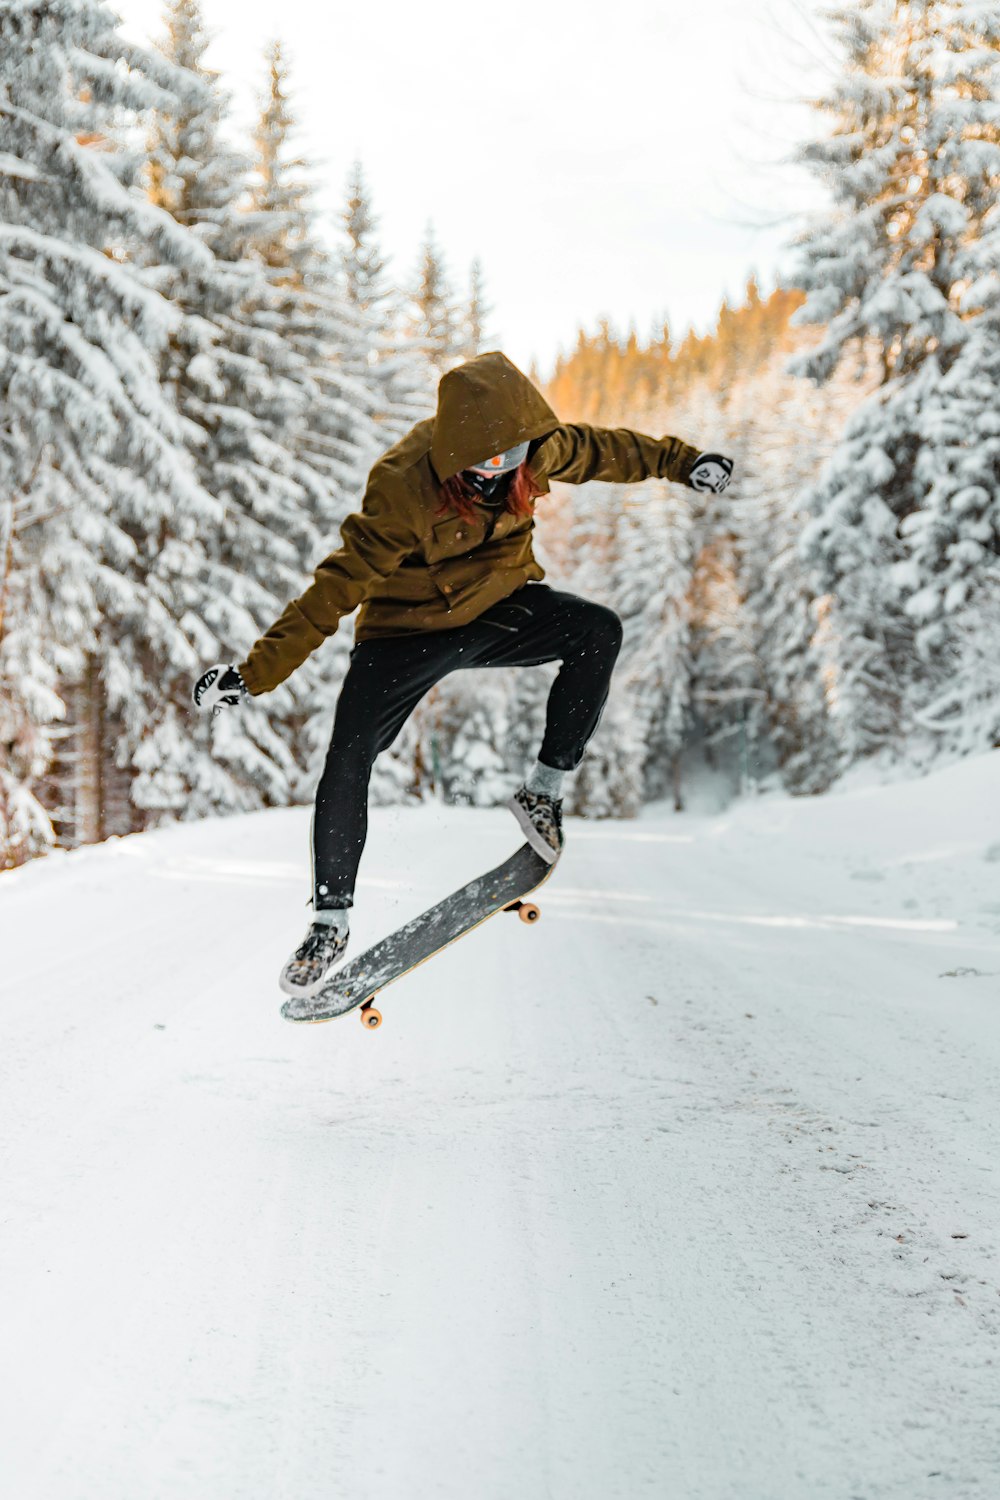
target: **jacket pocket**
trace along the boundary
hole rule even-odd
[[[434,563],[470,552],[482,541],[485,529],[474,521],[470,522],[461,517],[454,516],[443,519],[432,527],[431,538],[426,547],[427,562]]]
[[[498,574],[486,561],[473,563],[470,559],[454,558],[430,565],[427,571],[435,587],[449,611],[456,610],[464,614],[477,597],[485,593],[489,593],[497,588]]]

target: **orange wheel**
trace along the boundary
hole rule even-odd
[[[518,913],[521,920],[527,923],[535,923],[540,919],[541,913],[539,907],[532,903],[523,903],[520,908]]]
[[[374,1029],[378,1027],[382,1024],[382,1017],[380,1012],[369,1003],[361,1008],[361,1020],[363,1025],[368,1029]]]

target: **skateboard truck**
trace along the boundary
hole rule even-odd
[[[517,912],[521,920],[529,924],[539,921],[541,914],[540,908],[533,903],[517,900],[503,908],[504,911]]]

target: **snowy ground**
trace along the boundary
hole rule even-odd
[[[633,824],[575,824],[535,929],[502,916],[382,996],[383,1028],[368,1034],[355,1018],[297,1029],[280,1020],[274,975],[306,924],[305,810],[179,828],[50,859],[0,879],[0,1488],[5,1500],[715,1500],[993,1500],[1000,1492],[1000,1067],[1000,753],[917,782],[798,803],[770,797],[715,817],[655,815]],[[376,812],[356,914],[354,951],[513,847],[508,814],[429,809]]]

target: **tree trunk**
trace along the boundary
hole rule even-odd
[[[99,843],[106,835],[106,816],[104,694],[96,659],[89,656],[84,677],[76,696],[79,704],[77,758],[75,773],[75,820],[74,843]]]

